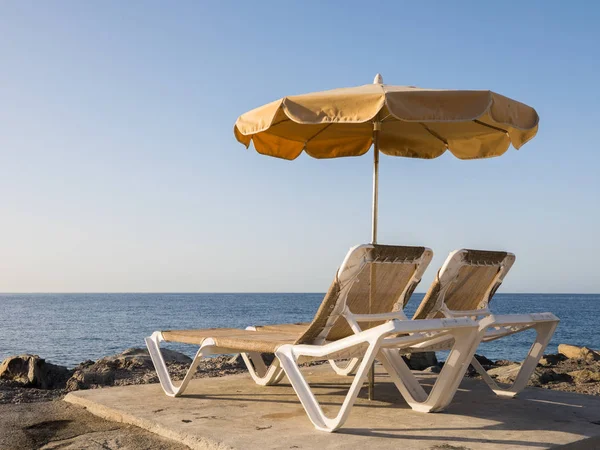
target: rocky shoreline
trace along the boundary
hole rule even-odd
[[[0,365],[0,404],[14,404],[57,400],[74,390],[153,383],[159,382],[151,360],[146,349],[133,348],[116,355],[102,358],[96,361],[85,361],[73,369],[51,364],[36,355],[22,355],[6,358]],[[594,395],[600,395],[600,353],[588,348],[561,344],[558,348],[560,353],[544,355],[529,382],[530,386]],[[201,361],[194,378],[215,377],[244,372],[245,367],[240,357],[221,356]],[[503,360],[492,361],[483,356],[477,355],[478,360],[491,376],[501,383],[509,383],[513,381],[520,366],[515,362]],[[192,359],[179,352],[164,350],[163,355],[174,380],[182,380]],[[444,363],[438,363],[434,353],[413,354],[407,361],[411,369],[438,373]],[[470,366],[466,376],[477,377],[475,370]]]
[[[561,343],[558,348],[559,353],[546,355],[541,360],[530,379],[527,385],[548,389],[592,395],[600,395],[600,352],[584,347],[579,347]],[[492,362],[483,357],[478,357],[479,362],[498,383],[512,383],[518,372],[520,365],[510,361],[498,361]],[[477,376],[476,372],[470,366],[467,376]]]
[[[72,369],[48,363],[37,355],[20,355],[7,358],[0,365],[0,404],[12,403],[17,404],[61,399],[69,392],[82,389],[93,389],[111,386],[120,386],[153,383],[159,382],[147,349],[133,348],[116,355],[102,358],[96,361],[89,360],[81,363]],[[243,362],[234,358],[222,356],[203,360],[194,377],[217,377],[241,372],[244,368]],[[182,380],[192,359],[181,353],[165,349],[162,354],[174,380]]]

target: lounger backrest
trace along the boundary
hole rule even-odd
[[[490,300],[501,284],[506,274],[512,266],[515,260],[515,255],[507,252],[485,251],[462,249],[451,253],[437,275],[412,319],[440,318],[445,316],[444,310],[455,311],[470,311],[486,309]]]
[[[350,250],[337,274],[312,322],[299,341],[303,343],[317,343],[336,340],[354,334],[343,314],[346,308],[353,314],[385,313],[397,310],[402,310],[421,278],[433,255],[430,249],[423,247],[410,247],[369,244],[356,247]],[[378,325],[382,322],[363,322],[359,324],[362,330]]]

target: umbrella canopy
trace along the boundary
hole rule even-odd
[[[304,151],[314,158],[330,158],[363,155],[373,143],[374,123],[380,123],[378,147],[380,151],[391,156],[432,159],[442,155],[447,149],[459,159],[476,159],[502,155],[512,145],[518,149],[537,134],[539,118],[535,110],[529,106],[490,91],[448,90],[423,89],[411,86],[393,86],[382,84],[379,74],[373,84],[286,97],[245,113],[237,119],[234,128],[236,139],[247,147],[252,141],[258,153],[290,160],[297,158]]]

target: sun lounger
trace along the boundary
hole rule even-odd
[[[515,261],[515,257],[512,253],[502,252],[482,251],[462,249],[452,252],[448,257],[414,315],[412,319],[428,319],[446,317],[471,317],[486,318],[492,315],[488,307],[489,302]],[[552,337],[559,320],[553,313],[493,315],[495,319],[483,335],[482,342],[488,342],[530,329],[534,329],[536,333],[535,339],[527,355],[513,384],[508,387],[500,387],[473,356],[471,363],[493,391],[498,395],[512,397],[519,393],[526,385]],[[437,348],[442,349],[448,344],[442,342]]]
[[[327,316],[326,311],[319,311],[324,313],[319,321],[329,320],[329,331],[324,330],[319,339],[323,341],[326,331],[328,340],[333,340],[352,335],[357,331],[364,330],[382,322],[357,322],[363,314],[387,314],[387,320],[394,319],[408,320],[403,310],[433,257],[433,251],[424,247],[374,245],[363,245],[349,251],[364,253],[359,257],[365,259],[365,267],[358,268],[356,277],[348,289],[345,302],[339,304],[340,309]],[[277,359],[271,366],[266,366],[260,353],[254,352],[241,354],[252,377],[258,385],[273,385],[281,381],[283,374]],[[283,324],[264,326],[248,326],[246,330],[261,331],[274,331],[282,333],[303,333],[311,326],[316,327],[314,323]],[[343,366],[332,358],[329,362],[336,372],[341,375],[349,375],[354,373],[360,362],[360,357],[350,358]],[[394,264],[379,265],[383,261],[394,262]],[[372,287],[370,281],[373,275],[374,282]],[[372,266],[371,261],[380,261]],[[312,329],[312,334],[316,336],[316,330]],[[336,296],[331,296],[332,301]]]
[[[276,379],[286,375],[314,426],[319,430],[333,431],[343,425],[375,358],[382,361],[404,396],[413,394],[413,407],[422,411],[438,411],[447,406],[455,393],[481,336],[481,326],[467,317],[409,321],[402,311],[403,304],[410,296],[432,256],[431,250],[425,248],[364,245],[353,248],[346,257],[312,322],[306,326],[258,327],[254,330],[218,329],[166,331],[154,333],[145,340],[165,394],[175,397],[182,394],[196,369],[200,359],[214,354],[243,353],[255,379]],[[360,362],[348,392],[339,411],[334,418],[325,415],[298,365],[303,361],[359,358]],[[405,350],[440,339],[447,339],[453,343],[448,359],[429,394],[414,387],[411,381],[404,383],[404,377],[413,377],[397,350]],[[172,382],[160,350],[160,341],[194,344],[200,347],[181,385],[177,387]],[[274,362],[267,368],[260,355],[266,353],[276,355]],[[347,312],[351,304],[353,313]],[[354,311],[365,311],[359,315]]]

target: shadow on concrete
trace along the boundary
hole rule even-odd
[[[596,436],[589,438],[585,439],[569,444],[553,446],[551,450],[593,450],[600,449],[600,436]]]
[[[341,434],[402,440],[443,441],[453,444],[464,445],[485,443],[506,446],[520,446],[532,448],[548,448],[548,442],[539,443],[509,438],[509,434],[535,433],[542,434],[550,430],[562,430],[579,434],[584,438],[578,442],[557,448],[572,450],[600,447],[600,425],[600,398],[583,395],[529,387],[516,398],[502,398],[493,394],[482,381],[465,379],[450,406],[442,414],[461,416],[465,425],[445,428],[421,426],[428,416],[410,410],[388,377],[381,377],[377,382],[376,399],[373,403],[366,400],[366,389],[362,390],[352,414],[359,414],[362,408],[382,408],[404,410],[404,423],[399,423],[397,428],[353,428],[347,425],[336,432]],[[296,404],[300,406],[298,399],[289,395],[290,384],[285,383],[267,388],[259,393],[249,393],[242,390],[235,394],[184,395],[183,397],[247,402]],[[338,382],[324,383],[322,379],[310,385],[324,410],[330,415],[335,415],[350,385]],[[506,432],[507,439],[490,439],[468,436],[470,432],[500,431]],[[490,425],[469,427],[470,418],[484,419]],[[461,436],[430,434],[434,431],[462,432]],[[422,380],[424,388],[431,387],[431,376]],[[412,421],[406,425],[406,414],[410,414]]]

